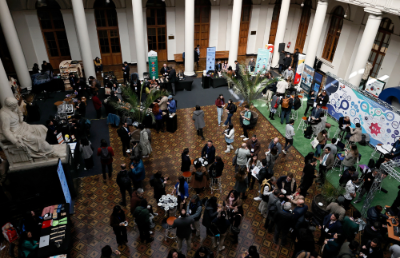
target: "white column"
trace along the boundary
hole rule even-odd
[[[308,66],[313,67],[319,42],[321,35],[327,11],[328,4],[328,0],[319,0],[317,6],[311,31],[309,42],[306,53],[305,64],[310,65]]]
[[[5,38],[12,60],[20,83],[22,88],[27,88],[31,91],[32,83],[28,68],[17,33],[6,0],[0,0],[0,22]]]
[[[72,0],[73,11],[74,15],[77,32],[81,53],[86,79],[90,76],[96,77],[93,60],[91,52],[88,29],[87,28],[87,24],[82,0]]]
[[[195,14],[194,10],[195,6],[195,1],[193,0],[186,0],[185,3],[185,70],[184,74],[188,76],[193,76],[195,75],[194,68],[194,20]]]
[[[356,57],[349,78],[349,82],[353,84],[354,86],[358,87],[361,81],[361,78],[363,73],[375,39],[377,32],[378,32],[382,17],[381,15],[381,11],[371,8],[366,8],[363,10],[369,14],[368,19],[359,45]]]
[[[137,68],[140,80],[141,79],[143,79],[143,72],[147,72],[146,61],[146,48],[144,42],[145,42],[144,31],[143,14],[142,1],[132,0],[133,17],[134,23],[135,41],[136,45],[137,61]]]
[[[277,31],[274,44],[274,53],[272,63],[272,67],[274,67],[278,65],[279,59],[279,43],[283,43],[286,27],[290,4],[290,0],[282,0],[279,17]]]
[[[238,51],[239,40],[240,26],[241,18],[242,0],[234,0],[233,4],[232,15],[231,30],[230,37],[229,54],[228,65],[235,69],[234,63],[237,59]]]
[[[8,97],[13,97],[13,95],[4,67],[2,62],[0,58],[0,102],[1,106],[4,106],[4,100]]]
[[[72,9],[63,9],[59,10],[61,11],[63,17],[65,28],[66,33],[68,41],[71,57],[72,60],[82,60],[82,59],[79,46],[78,41],[74,19],[73,12],[72,14]]]

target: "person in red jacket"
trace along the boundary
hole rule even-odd
[[[114,153],[112,147],[108,146],[107,141],[104,139],[101,140],[101,145],[98,149],[97,154],[97,156],[100,156],[101,166],[102,164],[102,169],[103,179],[106,180],[106,166],[108,169],[108,175],[110,180],[112,177],[112,170],[113,172],[112,165]]]
[[[220,126],[221,122],[221,117],[222,117],[225,104],[225,102],[224,98],[222,94],[221,93],[215,102],[216,107],[217,105],[218,121],[218,126]]]
[[[100,119],[101,117],[101,110],[102,104],[98,96],[98,92],[95,92],[93,97],[92,98],[93,104],[97,114],[97,119]]]

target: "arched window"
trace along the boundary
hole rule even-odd
[[[388,18],[384,18],[381,22],[380,25],[379,30],[374,41],[374,43],[368,60],[373,66],[370,73],[370,76],[375,78],[377,77],[384,58],[389,45],[391,35],[393,32],[394,25],[392,21]]]
[[[211,5],[209,0],[195,0],[195,28],[194,43],[194,47],[195,47],[200,44],[200,58],[205,58],[206,56],[206,50],[209,44],[209,35],[210,19]]]
[[[302,14],[298,30],[298,32],[295,47],[295,49],[299,49],[299,53],[303,53],[303,50],[306,39],[311,13],[312,4],[311,6],[311,0],[306,0],[303,7],[302,8]]]
[[[101,55],[102,63],[105,65],[113,65],[122,63],[121,49],[120,45],[118,24],[117,15],[115,4],[111,1],[101,0],[96,0],[94,4],[96,25]]]
[[[158,60],[163,61],[167,61],[167,45],[166,34],[167,36],[166,27],[166,11],[165,2],[158,0],[148,0],[146,6],[147,33],[148,41],[148,50],[155,50],[158,54]]]
[[[61,61],[71,59],[69,46],[62,15],[60,9],[60,7],[57,2],[53,0],[48,0],[46,6],[41,7],[37,7],[37,13],[46,47],[47,52],[49,59],[50,64],[56,69],[58,68]]]
[[[270,34],[269,37],[268,44],[275,44],[275,39],[277,31],[279,17],[281,6],[281,0],[276,0],[273,12],[273,16],[271,22]]]
[[[344,11],[343,7],[339,6],[338,6],[333,12],[328,32],[323,52],[322,57],[323,58],[331,62],[333,61],[334,56],[337,46],[341,32],[342,28],[345,11]]]
[[[246,55],[247,43],[251,15],[251,11],[252,1],[250,0],[243,0],[241,18],[240,28],[239,41],[238,55]]]

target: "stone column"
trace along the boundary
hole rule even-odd
[[[81,52],[82,59],[86,78],[90,76],[96,77],[94,66],[93,58],[91,52],[90,42],[86,19],[82,0],[71,0],[72,4],[75,21],[78,39]]]
[[[195,75],[194,68],[194,22],[195,14],[194,10],[195,6],[195,1],[193,0],[186,0],[185,3],[185,70],[184,74],[187,76],[193,76]]]
[[[317,6],[315,15],[311,31],[309,42],[306,53],[305,64],[313,68],[319,42],[321,35],[327,11],[328,5],[328,1],[326,0],[319,0]]]
[[[278,65],[279,59],[279,43],[283,43],[286,27],[289,10],[290,4],[290,0],[282,0],[280,11],[280,15],[279,17],[277,31],[274,44],[274,53],[272,63],[272,67],[274,67]]]
[[[354,85],[354,86],[358,87],[361,81],[362,74],[363,74],[376,36],[377,32],[378,32],[382,17],[381,11],[371,8],[364,8],[365,12],[369,13],[368,19],[362,36],[351,72],[348,81]]]
[[[14,24],[12,17],[7,4],[6,0],[0,0],[0,22],[5,38],[8,47],[18,78],[18,80],[22,88],[26,88],[30,91],[32,88],[32,83],[27,64],[25,58]]]
[[[237,61],[238,50],[239,40],[240,26],[241,18],[242,0],[234,0],[233,3],[232,20],[231,24],[231,28],[229,48],[229,54],[228,65],[235,69],[235,65],[234,63],[236,59]]]
[[[3,106],[4,106],[4,100],[8,97],[12,97],[14,96],[11,89],[3,64],[0,58],[0,105]]]
[[[132,5],[134,25],[135,41],[136,45],[137,61],[137,68],[140,80],[141,79],[143,79],[143,72],[147,72],[146,61],[146,48],[144,43],[148,41],[147,40],[144,35],[143,12],[142,1],[134,0],[132,0]]]

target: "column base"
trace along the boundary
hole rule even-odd
[[[194,76],[197,74],[194,72],[186,72],[185,70],[184,75],[187,76]]]

